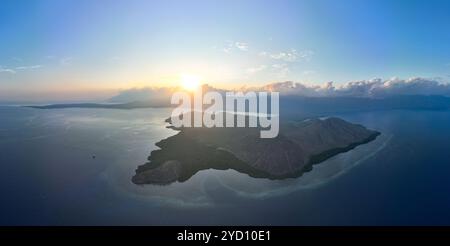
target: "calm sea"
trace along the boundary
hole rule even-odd
[[[130,180],[136,167],[144,163],[152,150],[156,149],[154,143],[177,133],[165,127],[164,119],[171,114],[169,109],[112,110],[106,109],[73,109],[41,110],[17,107],[0,107],[0,224],[7,225],[230,225],[450,225],[450,111],[384,111],[336,115],[342,118],[382,132],[377,140],[335,157],[314,167],[313,171],[299,178],[277,181],[254,179],[232,170],[223,171],[211,170],[201,171],[185,183],[176,183],[166,186],[145,185],[139,186],[132,184]]]

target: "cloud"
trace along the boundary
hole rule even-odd
[[[285,82],[280,82],[271,84],[258,88],[252,88],[252,90],[270,91],[279,92],[283,95],[287,95],[308,96],[315,96],[313,97],[321,96],[325,96],[325,93],[322,93],[322,88],[319,86],[311,86],[300,83],[296,83],[291,81],[287,81]]]
[[[231,47],[224,47],[223,50],[223,52],[228,53],[230,53],[231,49]]]
[[[264,51],[256,52],[258,51],[246,52],[249,51],[249,46],[247,43],[243,42],[227,40],[225,45],[222,49],[223,52],[228,53],[233,53],[233,51],[242,51],[251,56],[255,59],[261,60],[261,58],[264,58],[263,64],[255,67],[243,68],[243,71],[248,75],[252,75],[262,71],[266,70],[270,72],[279,79],[286,78],[294,67],[290,66],[298,62],[308,62],[313,58],[314,52],[310,50],[302,50],[290,49],[286,51],[271,53],[273,52]],[[305,75],[311,75],[314,73],[310,71],[303,74]],[[216,49],[218,48],[214,47]]]
[[[18,70],[33,70],[38,69],[44,67],[41,65],[32,65],[28,66],[19,66],[14,69]]]
[[[225,52],[225,53],[229,53],[234,50],[244,51],[248,51],[249,47],[248,43],[244,42],[227,41],[225,47],[221,50]]]
[[[44,66],[41,65],[32,65],[28,66],[18,66],[14,68],[9,68],[1,67],[0,65],[0,73],[6,73],[15,74],[19,72],[20,71],[26,71],[35,70],[40,68]]]
[[[404,79],[395,78],[384,80],[378,78],[369,80],[353,81],[336,87],[333,82],[328,82],[322,85],[307,85],[290,81],[270,84],[260,88],[262,90],[277,91],[285,95],[294,95],[314,97],[336,97],[340,96],[351,97],[363,97],[380,98],[398,95],[439,95],[450,96],[450,84],[446,83],[442,83],[435,80],[417,77],[414,78]]]
[[[282,52],[274,53],[270,53],[266,51],[263,51],[258,54],[263,57],[267,57],[276,60],[280,60],[286,62],[287,62],[310,61],[312,57],[314,54],[314,52],[310,50],[297,51],[296,49],[290,49],[292,50]]]
[[[180,91],[184,91],[184,89],[180,87],[174,86],[176,87],[154,87],[134,88],[121,91],[115,96],[111,97],[107,102],[114,103],[118,103],[141,102],[150,102],[154,104],[161,105],[170,105],[170,99],[174,92]],[[204,84],[202,87],[203,92],[212,91],[218,92],[224,95],[229,90],[225,90],[217,88]]]
[[[4,68],[0,66],[0,73],[3,73],[16,74],[16,71],[13,69],[8,68]]]
[[[248,51],[248,44],[243,42],[235,42],[235,47],[242,51]]]
[[[259,65],[259,66],[247,68],[246,71],[246,73],[250,74],[254,74],[260,72],[264,70],[266,70],[267,66],[268,65]]]
[[[332,82],[328,82],[321,85],[309,85],[290,81],[274,83],[258,87],[243,87],[238,90],[243,91],[270,91],[279,92],[283,96],[323,97],[344,97],[383,98],[391,96],[406,95],[433,95],[450,96],[450,84],[446,83],[441,83],[435,80],[417,77],[416,78],[404,79],[393,78],[388,80],[376,79],[356,81],[349,82],[345,84],[337,86]],[[123,103],[137,101],[146,101],[164,105],[170,104],[170,99],[173,93],[181,88],[175,87],[162,87],[160,88],[145,88],[124,90],[117,95],[111,98],[108,102]],[[219,89],[204,84],[203,91],[217,91],[223,95],[227,90]]]

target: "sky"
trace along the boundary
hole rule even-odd
[[[218,87],[233,88],[268,84],[274,82],[293,81],[316,85],[331,81],[338,84],[358,80],[395,77],[404,78],[417,77],[436,78],[445,82],[450,80],[450,1],[386,0],[296,0],[290,1],[276,0],[180,1],[166,0],[162,1],[66,0],[5,0],[0,3],[0,101],[29,100],[73,100],[106,98],[124,89],[154,86],[173,86],[179,84],[180,76],[189,75],[200,77],[201,81]]]

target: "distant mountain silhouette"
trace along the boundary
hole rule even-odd
[[[281,117],[288,119],[294,118],[298,119],[317,116],[327,115],[337,113],[363,111],[386,110],[396,110],[400,109],[411,110],[446,110],[450,109],[450,97],[433,95],[429,96],[418,95],[396,96],[391,96],[384,98],[350,97],[312,97],[292,96],[280,96],[280,109]],[[95,108],[118,109],[152,108],[157,107],[173,107],[168,100],[163,101],[159,100],[136,101],[125,103],[106,104],[96,103],[57,104],[46,105],[42,106],[27,106],[32,108],[43,109],[80,108]]]

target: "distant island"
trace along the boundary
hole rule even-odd
[[[313,165],[320,163],[340,153],[346,152],[358,146],[369,142],[377,138],[379,132],[367,129],[361,125],[350,123],[335,117],[323,119],[315,118],[281,125],[279,137],[271,139],[259,139],[259,129],[253,128],[181,128],[177,134],[155,144],[161,149],[152,151],[147,163],[138,167],[135,174],[132,178],[132,182],[136,184],[156,184],[163,185],[175,182],[182,182],[187,180],[199,171],[209,169],[227,170],[232,169],[256,178],[281,179],[299,177],[305,172],[310,171]]]
[[[55,109],[76,108],[90,108],[113,109],[129,109],[148,108],[152,108],[171,107],[171,105],[167,103],[162,102],[146,101],[133,101],[135,102],[121,103],[76,103],[58,104],[40,105],[36,105],[24,106],[26,107],[40,109]]]
[[[311,97],[282,95],[280,98],[280,109],[283,116],[283,120],[300,119],[318,117],[326,115],[353,112],[387,110],[450,110],[450,97],[433,95],[426,96],[424,95],[404,95],[381,98],[338,97]],[[70,103],[42,105],[29,105],[24,107],[39,109],[55,109],[78,108],[121,109],[126,110],[148,108],[175,107],[170,104],[170,99],[153,98],[153,99],[140,100],[112,103]]]

